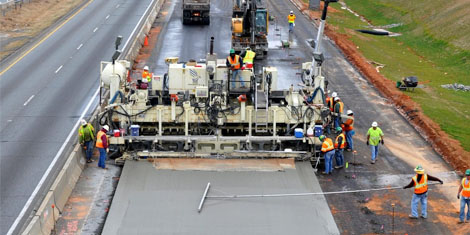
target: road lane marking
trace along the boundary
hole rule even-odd
[[[77,48],[77,50],[81,50],[80,49],[83,45],[84,44],[80,44]]]
[[[2,71],[0,72],[0,76],[2,75],[21,60],[27,55],[31,52],[41,44],[53,34],[61,28],[68,22],[85,8],[91,3],[95,0],[89,0],[86,4],[81,7],[78,11],[73,14],[68,18],[61,24],[58,26],[32,47],[28,50],[22,55],[12,63],[8,66]]]
[[[109,15],[107,15],[106,18],[106,20],[111,16]]]
[[[117,3],[116,8],[119,8],[120,6],[120,4],[118,4]]]
[[[81,119],[83,118],[90,108],[92,104],[96,99],[99,93],[100,89],[99,86],[96,91],[84,110],[75,124],[64,142],[51,163],[43,175],[38,184],[29,198],[18,216],[15,220],[13,224],[8,231],[7,235],[12,235],[15,230],[19,224],[20,220],[25,216],[27,210],[30,206],[44,183],[45,183],[46,179],[54,167],[59,158],[62,154],[66,146],[70,141],[72,137],[75,133],[75,131],[78,127]]]
[[[55,72],[56,74],[62,69],[63,65],[61,65]]]
[[[35,96],[36,95],[32,95],[24,104],[24,106],[28,106],[27,105]]]
[[[98,29],[98,27],[96,27],[93,31],[94,34]]]

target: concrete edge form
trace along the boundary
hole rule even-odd
[[[42,201],[41,205],[29,223],[22,227],[26,227],[21,234],[26,235],[37,235],[41,234],[48,235],[54,230],[55,224],[61,213],[75,185],[79,178],[82,171],[85,167],[85,158],[84,153],[81,149],[79,144],[76,144],[73,150],[45,197]],[[126,45],[123,58],[132,62],[137,55],[155,19],[159,12],[164,0],[154,0],[149,7],[150,11],[143,15],[143,20],[137,26],[135,31],[128,41],[130,44]],[[90,121],[94,126],[98,126],[97,116],[99,109],[99,107],[94,113]]]

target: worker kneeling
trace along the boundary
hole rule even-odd
[[[323,152],[325,161],[325,171],[321,173],[324,174],[329,174],[332,172],[333,158],[334,154],[335,156],[335,151],[332,139],[325,137],[327,136],[321,135],[319,138],[320,141],[322,141],[322,145],[321,152]]]
[[[237,76],[239,79],[241,84],[241,88],[245,88],[245,84],[241,76],[241,69],[243,65],[243,62],[240,56],[235,54],[235,50],[231,48],[230,53],[230,54],[227,58],[226,62],[226,66],[229,67],[232,72],[231,79],[231,87],[233,90],[236,86],[235,83],[237,79]]]

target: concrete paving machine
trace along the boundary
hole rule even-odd
[[[168,72],[163,75],[154,76],[147,89],[140,89],[126,79],[129,68],[129,61],[102,62],[101,84],[110,91],[109,103],[100,116],[100,123],[110,125],[113,132],[110,139],[111,151],[119,153],[120,157],[117,161],[132,158],[163,157],[211,157],[218,156],[228,158],[234,157],[279,158],[291,157],[312,160],[319,157],[320,142],[317,137],[323,133],[322,129],[329,109],[325,106],[324,85],[320,79],[312,86],[296,90],[293,86],[285,90],[277,89],[278,72],[275,67],[264,67],[259,75],[255,75],[251,69],[244,69],[240,74],[246,86],[241,86],[239,81],[232,81],[225,59],[217,59],[217,55],[212,53],[213,43],[212,39],[209,53],[203,62],[179,62],[177,57],[167,58]]]
[[[256,53],[256,58],[261,59],[268,51],[268,12],[266,7],[262,0],[234,0],[232,19],[232,48],[238,53],[249,47]]]
[[[182,9],[183,7],[183,24],[198,23],[200,23],[208,25],[210,24],[210,0],[183,0]]]

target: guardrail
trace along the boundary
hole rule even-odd
[[[53,231],[55,223],[63,209],[75,185],[85,166],[85,153],[76,142],[72,152],[68,157],[59,173],[46,194],[39,207],[30,220],[21,227],[11,228],[8,234],[39,235],[49,235]],[[132,63],[138,54],[148,33],[159,12],[164,0],[153,0],[144,13],[123,47],[122,53],[118,58],[127,60]],[[97,115],[101,107],[97,107],[92,116],[89,122],[98,128],[99,124],[97,119]],[[20,221],[27,220],[24,218],[19,218]],[[32,203],[30,207],[34,205]],[[30,208],[28,211],[32,211]]]

